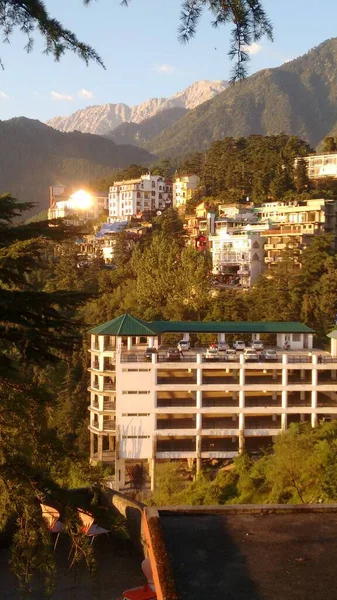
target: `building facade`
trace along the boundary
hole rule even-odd
[[[96,220],[108,210],[108,196],[103,193],[82,189],[69,193],[65,187],[60,184],[59,185],[50,187],[50,207],[48,211],[48,220],[61,218],[75,224],[88,220]]]
[[[115,470],[115,489],[126,489],[129,466],[140,463],[147,468],[153,488],[155,462],[174,459],[195,461],[199,470],[205,460],[234,458],[245,448],[252,453],[271,444],[275,437],[292,423],[308,421],[315,427],[321,419],[337,418],[337,345],[335,341],[333,354],[314,352],[313,347],[313,331],[301,323],[251,323],[145,322],[128,315],[124,315],[91,330],[90,403],[90,458],[92,462],[103,461]],[[230,341],[234,337],[265,338],[279,350],[274,363],[262,358],[259,362],[246,362],[243,353],[227,362],[221,357],[215,362],[208,362],[201,348],[190,349],[177,363],[169,359],[163,345],[165,332],[187,340],[194,335],[207,332],[220,341]],[[158,348],[149,361],[145,354],[146,346]],[[285,344],[290,348],[286,352],[282,350]]]
[[[337,200],[311,199],[304,201],[280,202],[269,202],[253,210],[262,223],[269,223],[269,228],[264,232],[265,240],[265,263],[271,267],[281,260],[281,253],[286,248],[294,250],[294,254],[299,257],[305,247],[309,245],[314,236],[326,233],[333,235],[333,243],[336,250],[337,230]],[[295,259],[296,264],[300,267],[300,261]]]
[[[189,174],[174,178],[176,179],[173,184],[173,206],[178,209],[186,205],[186,202],[191,199],[192,199],[193,195],[199,186],[200,184],[200,177],[195,174]]]
[[[307,171],[309,179],[326,179],[328,178],[333,179],[337,179],[337,153],[327,153],[323,154],[315,154],[300,158],[295,160],[295,167],[299,159],[300,160],[304,160],[307,165]]]
[[[117,181],[109,188],[109,222],[128,219],[135,217],[150,216],[171,206],[172,202],[172,183],[163,177],[152,175],[149,173],[137,179]]]

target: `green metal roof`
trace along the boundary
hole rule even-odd
[[[234,334],[271,333],[314,333],[314,330],[299,322],[243,322],[232,321],[220,322],[212,321],[208,322],[188,321],[162,321],[146,322],[126,314],[107,322],[94,328],[88,333],[99,335],[126,336],[156,336],[162,333],[230,333]]]
[[[246,321],[238,322],[234,321],[218,322],[211,322],[167,321],[158,321],[150,325],[154,325],[156,329],[163,333],[165,332],[169,333],[231,333],[235,334],[246,333],[314,333],[314,330],[299,322],[256,322]]]
[[[327,333],[327,337],[334,339],[337,339],[337,330],[334,330],[328,334]]]
[[[151,336],[158,335],[158,332],[152,328],[152,324],[136,318],[128,314],[124,314],[110,321],[96,327],[88,333],[99,335],[124,336]]]

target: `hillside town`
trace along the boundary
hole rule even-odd
[[[207,0],[133,1],[0,0],[0,307],[0,600],[336,600],[335,553],[337,542],[337,3],[327,0],[318,3],[257,0]]]

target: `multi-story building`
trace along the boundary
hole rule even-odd
[[[307,171],[309,179],[327,179],[325,178],[336,179],[337,177],[337,152],[333,153],[315,154],[295,159],[295,168],[299,160],[304,160],[307,165]]]
[[[63,185],[50,186],[50,207],[48,211],[48,220],[61,218],[75,224],[83,221],[96,219],[107,211],[108,207],[108,197],[102,193],[82,189],[69,193]]]
[[[256,214],[261,222],[269,223],[269,228],[264,234],[266,239],[265,248],[265,262],[269,265],[276,264],[281,258],[281,252],[286,248],[291,248],[297,251],[299,256],[305,247],[309,244],[313,236],[325,233],[333,234],[334,238],[334,246],[336,250],[337,230],[337,200],[313,199],[304,201],[280,202],[269,202],[264,204],[260,207],[254,209],[254,214]],[[300,261],[296,262],[300,268]]]
[[[208,241],[209,249],[212,253],[213,273],[222,284],[247,288],[251,286],[262,273],[265,267],[264,258],[264,240],[263,233],[267,227],[267,223],[260,223],[256,215],[249,209],[232,206],[220,207],[220,217],[216,217],[214,213],[209,213],[207,217],[208,221]]]
[[[152,175],[149,173],[137,179],[117,181],[109,188],[109,221],[124,220],[133,217],[138,217],[154,215],[158,211],[166,210],[172,203],[172,183],[163,177]]]
[[[332,334],[332,354],[313,350],[313,330],[299,323],[275,322],[145,322],[128,315],[124,315],[91,330],[90,403],[90,458],[92,462],[102,461],[115,469],[115,489],[127,488],[128,470],[132,465],[141,464],[148,467],[152,488],[154,484],[154,468],[157,461],[177,459],[195,461],[199,470],[203,461],[211,459],[231,459],[245,448],[251,452],[270,445],[280,431],[284,431],[292,423],[307,421],[315,426],[323,419],[337,418],[337,331]],[[259,339],[260,335],[278,350],[273,362],[261,357],[259,362],[246,362],[243,353],[227,362],[222,358],[209,362],[201,347],[189,350],[176,362],[172,362],[163,345],[165,333],[187,340],[201,334],[212,334],[215,340],[230,342],[234,337]],[[158,349],[151,354],[143,352],[147,346]]]
[[[178,209],[186,205],[186,202],[190,200],[200,184],[200,177],[195,174],[189,174],[174,178],[176,179],[173,184],[173,206]]]
[[[235,286],[239,285],[246,289],[251,286],[262,273],[265,267],[264,258],[264,243],[265,239],[258,233],[243,232],[239,234],[224,233],[223,234],[211,236],[209,238],[210,249],[212,254],[213,274],[221,276],[221,282],[226,285]]]

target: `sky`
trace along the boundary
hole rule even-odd
[[[9,43],[0,43],[0,56],[5,68],[0,73],[0,119],[4,120],[17,116],[24,116],[44,121],[54,116],[66,115],[90,105],[123,102],[132,106],[153,97],[167,97],[201,79],[216,80],[229,78],[232,65],[228,58],[230,26],[214,29],[211,25],[211,14],[206,12],[201,20],[196,37],[185,46],[177,41],[177,29],[179,22],[180,0],[131,0],[128,8],[120,6],[120,0],[95,0],[86,8],[81,0],[44,0],[50,14],[76,33],[79,39],[93,46],[103,59],[106,70],[93,62],[88,66],[73,54],[68,53],[58,62],[43,53],[44,43],[37,33],[33,50],[29,55],[24,51],[25,37],[18,31],[14,32]],[[264,6],[274,26],[274,43],[263,39],[251,47],[250,74],[265,68],[274,67],[303,54],[326,39],[337,36],[337,0],[264,0]]]

